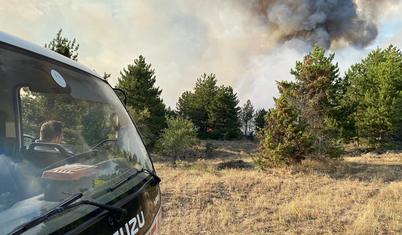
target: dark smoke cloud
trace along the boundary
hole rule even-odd
[[[378,34],[377,26],[375,23],[375,15],[374,11],[359,11],[355,2],[351,0],[259,0],[255,6],[255,11],[259,14],[264,14],[265,18],[270,33],[277,38],[277,43],[282,43],[291,39],[297,38],[312,44],[316,43],[326,48],[330,48],[331,44],[335,42],[340,42],[346,45],[352,45],[361,48],[365,47],[375,40]],[[372,6],[374,3],[369,1],[364,4]]]

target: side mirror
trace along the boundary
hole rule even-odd
[[[118,130],[119,132],[120,128],[124,127],[128,125],[127,120],[126,118],[120,116],[119,113],[120,112],[114,112],[109,115],[109,119],[113,127],[117,132]]]
[[[109,115],[109,119],[112,125],[116,132],[118,132],[119,128],[120,130],[119,121],[119,115],[118,117],[117,112],[114,112]]]

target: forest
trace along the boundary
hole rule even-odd
[[[345,153],[345,147],[352,145],[363,151],[372,150],[384,151],[402,148],[402,136],[400,132],[402,126],[402,55],[399,49],[390,44],[387,48],[378,48],[370,52],[365,59],[351,66],[344,75],[340,74],[338,64],[334,62],[335,54],[327,54],[324,48],[315,45],[312,51],[296,62],[294,67],[290,72],[294,77],[293,81],[276,81],[280,96],[274,98],[275,107],[268,109],[254,109],[252,102],[248,100],[242,105],[231,86],[217,85],[218,78],[216,74],[202,74],[196,79],[193,90],[183,92],[173,109],[165,105],[161,97],[162,89],[155,86],[156,78],[155,71],[143,55],[139,55],[134,61],[121,71],[116,88],[124,90],[127,96],[127,108],[137,125],[149,149],[156,153],[166,154],[173,157],[174,163],[188,147],[195,145],[201,140],[238,140],[242,138],[258,139],[260,143],[258,154],[254,156],[254,162],[261,167],[272,167],[297,164],[308,158],[322,159],[339,158]],[[105,138],[98,130],[102,128],[109,128],[106,123],[85,123],[86,115],[95,115],[100,107],[92,106],[82,103],[81,132],[65,130],[66,142],[78,142],[80,135],[87,136],[86,140],[93,140],[87,145],[92,145]],[[61,115],[68,115],[68,106],[60,113],[47,114],[38,103],[44,102],[39,95],[32,94],[22,97],[26,118],[35,119],[26,130],[30,133],[38,129],[44,120],[55,119]],[[61,37],[62,29],[46,47],[78,62],[78,42]],[[111,75],[105,72],[103,77],[107,80]],[[66,118],[76,123],[77,118]]]

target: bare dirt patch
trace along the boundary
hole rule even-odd
[[[252,168],[254,167],[253,164],[245,162],[246,161],[240,160],[231,160],[229,161],[228,161],[217,164],[217,168],[218,170],[227,169],[241,169]]]

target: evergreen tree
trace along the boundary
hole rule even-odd
[[[111,77],[111,73],[107,73],[105,71],[103,77],[107,82],[109,80],[107,79]]]
[[[223,140],[237,138],[241,136],[240,129],[240,122],[238,118],[240,110],[238,106],[239,101],[236,94],[230,86],[226,87],[222,85],[218,89],[217,95],[210,106],[207,107],[208,114],[208,118],[207,122],[208,126],[212,129],[211,134],[211,138],[218,139],[222,138]]]
[[[296,83],[294,95],[300,104],[298,113],[310,123],[312,127],[320,132],[326,130],[325,122],[327,118],[333,118],[333,112],[337,107],[339,103],[339,92],[341,91],[342,81],[339,76],[339,69],[337,64],[331,64],[334,58],[334,54],[330,54],[327,58],[325,55],[325,49],[316,45],[310,53],[305,56],[303,62],[297,60],[295,70],[291,69],[291,74],[295,76],[296,80]]]
[[[170,105],[166,110],[166,115],[169,117],[177,117],[177,115],[178,115],[176,111],[171,109]]]
[[[239,135],[239,122],[238,117],[239,107],[237,107],[239,100],[231,87],[219,86],[216,85],[217,81],[214,74],[208,75],[204,74],[199,78],[197,79],[194,91],[195,92],[185,91],[179,99],[177,105],[177,111],[181,114],[189,117],[197,128],[198,129],[199,137],[204,139],[211,138],[217,139],[222,138],[237,138]]]
[[[146,108],[142,111],[138,111],[133,108],[129,106],[127,108],[129,112],[134,120],[136,125],[137,126],[144,141],[147,145],[150,144],[153,137],[152,133],[150,131],[148,126],[147,125],[147,121],[150,117],[150,113],[149,113],[147,108]]]
[[[345,95],[348,84],[346,80],[339,78],[339,70],[337,64],[333,64],[334,54],[331,54],[326,58],[324,49],[315,45],[314,49],[304,57],[303,61],[297,61],[295,69],[291,69],[291,74],[295,76],[297,82],[278,82],[278,88],[282,97],[284,97],[296,110],[298,114],[298,123],[306,122],[310,124],[307,130],[312,136],[317,136],[314,148],[317,154],[321,156],[338,157],[343,152],[342,147],[338,142],[343,133],[339,130],[343,130],[347,127],[350,127],[348,118],[352,110],[341,107],[341,100]]]
[[[55,39],[52,40],[49,44],[45,44],[45,48],[47,48],[58,53],[67,57],[73,60],[78,61],[77,56],[78,58],[78,53],[77,53],[79,46],[79,44],[75,45],[76,41],[75,37],[72,42],[69,39],[61,37],[62,29],[60,29]]]
[[[351,66],[346,75],[351,84],[348,90],[348,96],[349,100],[355,107],[354,117],[356,122],[358,138],[368,139],[368,144],[374,147],[379,147],[383,145],[392,145],[392,141],[396,140],[400,141],[402,138],[398,132],[402,127],[402,55],[399,49],[391,45],[387,48],[382,50],[378,48],[374,50],[360,63]]]
[[[254,108],[250,100],[247,100],[247,101],[243,106],[240,113],[240,119],[243,125],[244,129],[244,135],[247,136],[247,132],[250,128],[251,130],[251,123],[254,116]]]
[[[185,91],[179,99],[177,105],[177,109],[179,113],[189,117],[195,125],[199,128],[199,132],[203,133],[207,131],[209,127],[207,121],[209,118],[209,113],[208,108],[210,108],[216,97],[218,93],[217,80],[214,74],[208,75],[204,73],[201,77],[196,80],[196,85],[193,92]]]
[[[265,124],[265,119],[263,118],[267,115],[269,115],[269,112],[263,108],[264,109],[259,109],[255,112],[254,117],[255,115],[255,124],[257,131],[258,132],[263,129]]]
[[[130,106],[139,112],[148,109],[150,116],[146,122],[149,129],[154,136],[160,133],[162,129],[166,127],[165,112],[165,106],[162,99],[160,97],[162,90],[158,87],[154,87],[156,80],[154,69],[151,69],[151,64],[147,64],[144,57],[140,54],[139,58],[134,60],[134,65],[129,65],[120,72],[122,78],[118,78],[118,83],[116,87],[125,91],[127,96],[127,106]]]
[[[270,110],[270,114],[266,116],[266,123],[263,129],[260,131],[258,136],[261,140],[260,150],[261,150],[260,156],[266,160],[266,164],[271,166],[290,165],[296,163],[300,163],[305,157],[307,155],[313,151],[313,146],[314,140],[313,136],[306,131],[308,124],[305,122],[301,122],[297,121],[298,115],[294,108],[287,103],[286,99],[282,97],[275,101],[276,103],[276,108]]]

